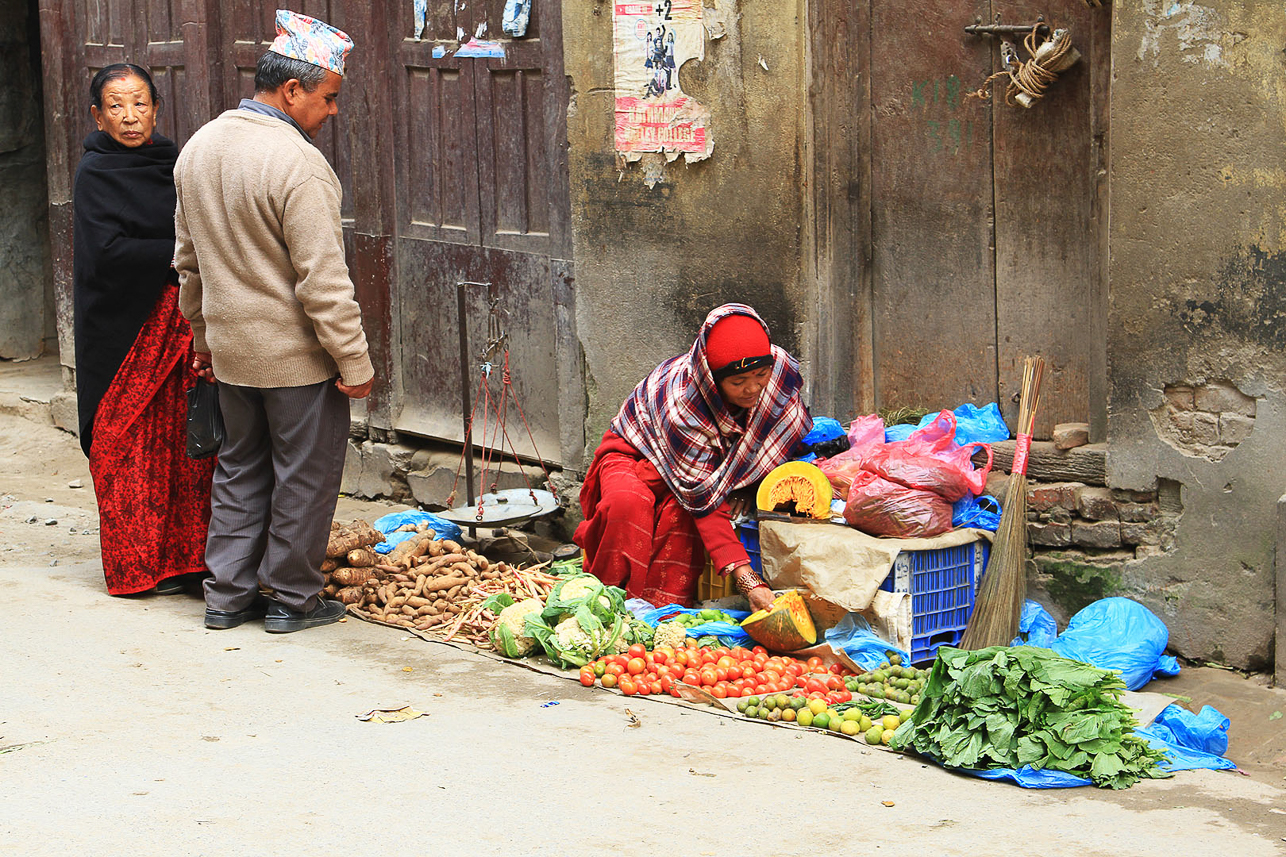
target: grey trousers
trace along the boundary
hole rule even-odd
[[[312,610],[325,578],[320,570],[341,482],[349,423],[349,400],[330,380],[307,386],[264,389],[236,386],[219,382],[219,399],[226,430],[213,479],[210,524],[205,560],[213,576],[205,582],[205,602],[209,609],[234,612],[249,608],[262,584],[273,591],[277,600],[292,610]]]

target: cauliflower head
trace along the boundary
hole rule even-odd
[[[576,618],[572,616],[558,623],[554,628],[554,635],[558,648],[565,654],[574,654],[590,659],[598,655],[596,641],[580,625]]]
[[[490,632],[490,638],[496,650],[509,657],[522,657],[530,653],[538,647],[539,641],[525,633],[526,616],[534,613],[538,614],[544,607],[543,602],[535,598],[530,598],[510,605],[502,610]]]
[[[585,575],[572,578],[564,582],[559,592],[559,599],[564,602],[574,601],[588,594],[603,584],[593,576]],[[605,608],[611,609],[611,601],[604,595],[599,595],[598,601]]]
[[[673,648],[680,648],[684,646],[686,641],[686,628],[682,623],[675,621],[667,621],[659,624],[656,629],[653,640],[653,648],[665,646]]]

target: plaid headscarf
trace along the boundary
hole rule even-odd
[[[757,404],[746,416],[744,431],[722,399],[707,362],[706,339],[715,323],[728,315],[743,314],[764,322],[751,307],[736,303],[719,306],[708,315],[690,351],[663,362],[639,383],[611,424],[611,429],[632,444],[656,468],[686,511],[702,518],[722,505],[732,491],[757,481],[787,459],[793,446],[811,429],[811,419],[801,398],[802,380],[796,360],[780,347],[772,346],[773,370]]]

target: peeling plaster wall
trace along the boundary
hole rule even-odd
[[[1275,507],[1286,488],[1286,227],[1286,13],[1279,2],[1221,0],[1206,4],[1165,0],[1114,3],[1111,121],[1108,483],[1116,489],[1150,490],[1163,478],[1181,483],[1182,503],[1174,551],[1124,565],[1120,592],[1142,600],[1166,620],[1175,652],[1257,670],[1270,665],[1274,626]],[[1190,416],[1182,411],[1194,399]]]
[[[568,119],[570,193],[576,265],[577,326],[584,348],[588,397],[586,466],[600,435],[634,385],[661,360],[688,349],[701,320],[714,305],[735,300],[751,304],[766,318],[775,340],[798,357],[804,304],[801,265],[803,209],[804,36],[803,5],[706,0],[706,59],[688,62],[678,71],[683,91],[711,109],[714,150],[708,161],[622,164],[614,153],[612,3],[590,0],[563,8],[565,63],[572,93]],[[661,180],[649,189],[644,177],[660,167]]]

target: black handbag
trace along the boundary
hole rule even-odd
[[[202,459],[217,455],[224,438],[224,425],[219,404],[217,385],[198,378],[196,385],[187,392],[187,455],[194,459]]]

